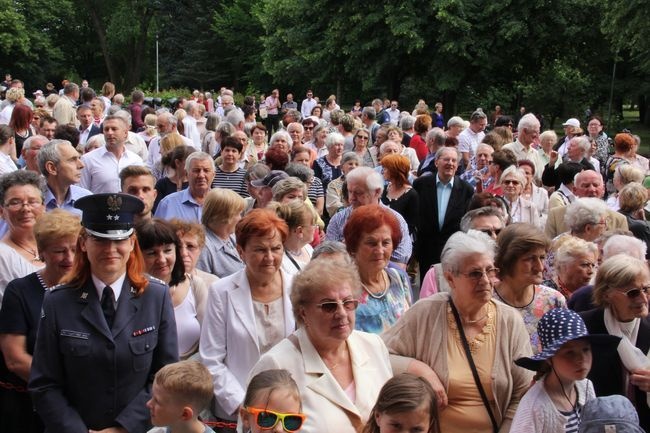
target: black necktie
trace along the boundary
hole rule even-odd
[[[112,328],[113,323],[115,314],[115,308],[113,300],[113,292],[110,286],[106,286],[103,290],[103,292],[101,300],[101,304],[104,316],[108,325],[109,329]]]

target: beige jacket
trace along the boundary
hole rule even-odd
[[[429,365],[436,372],[444,386],[448,390],[447,340],[448,336],[447,306],[450,294],[440,293],[419,301],[406,312],[392,328],[381,334],[391,354],[391,362],[395,375],[406,371],[410,359],[404,357],[415,358]],[[512,308],[495,300],[497,309],[496,324],[496,340],[497,344],[492,372],[492,387],[494,400],[497,408],[494,414],[500,427],[499,433],[509,433],[512,420],[520,400],[531,384],[533,373],[515,365],[513,360],[532,355],[530,339],[520,314]]]

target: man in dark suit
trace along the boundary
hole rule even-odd
[[[414,183],[413,187],[418,192],[420,199],[418,235],[416,246],[416,253],[420,268],[421,279],[425,275],[430,266],[439,262],[442,250],[446,242],[452,234],[460,229],[460,222],[467,209],[468,204],[473,194],[473,188],[466,182],[461,180],[456,174],[459,158],[458,152],[455,148],[443,147],[436,153],[435,164],[438,174],[418,178]]]
[[[95,126],[93,115],[90,107],[86,105],[82,105],[77,108],[77,118],[80,124],[79,129],[80,133],[79,144],[84,146],[88,140],[93,136],[102,133],[101,129],[96,124]]]
[[[138,198],[124,194],[97,194],[80,198],[74,205],[83,211],[82,224],[84,228],[78,241],[77,256],[70,282],[53,289],[45,296],[33,360],[29,386],[36,410],[49,432],[68,432],[109,431],[119,433],[146,432],[150,427],[150,414],[145,405],[150,398],[154,374],[164,365],[179,360],[175,319],[168,287],[160,281],[147,278],[142,273],[142,256],[133,232],[133,218],[144,209],[144,204]]]

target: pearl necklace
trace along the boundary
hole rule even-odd
[[[384,270],[382,270],[382,284],[385,288],[379,293],[378,294],[373,292],[362,282],[361,284],[363,288],[372,298],[377,299],[381,299],[385,297],[388,292],[390,285],[388,279]]]

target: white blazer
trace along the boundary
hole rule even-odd
[[[352,366],[357,401],[352,402],[333,376],[317,352],[304,329],[300,328],[295,333],[297,344],[288,339],[283,340],[266,353],[252,369],[249,380],[257,373],[270,369],[285,369],[289,371],[299,387],[303,405],[303,412],[308,416],[300,433],[334,432],[339,433],[356,433],[366,423],[383,384],[393,376],[387,349],[381,338],[377,335],[354,330],[347,340]]]
[[[237,410],[244,399],[247,379],[251,369],[259,359],[261,355],[258,342],[257,331],[250,286],[244,269],[214,283],[209,289],[208,298],[199,345],[199,352],[201,360],[213,377],[215,401],[214,414],[221,418],[233,420],[237,418]],[[289,297],[293,277],[281,270],[283,284],[284,326],[285,336],[290,335],[296,328],[292,308]]]

